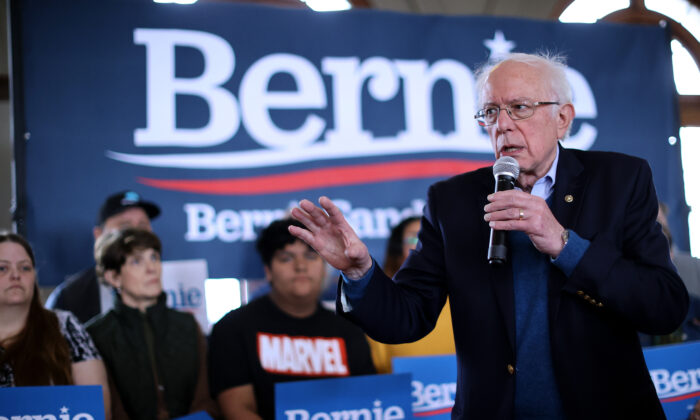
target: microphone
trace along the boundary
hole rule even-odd
[[[515,183],[520,171],[519,165],[516,159],[509,156],[503,156],[496,161],[493,167],[493,173],[496,183],[495,192],[511,190],[514,189]],[[491,228],[490,235],[488,253],[488,262],[492,265],[500,265],[506,262],[507,251],[506,242],[506,231],[495,230]]]

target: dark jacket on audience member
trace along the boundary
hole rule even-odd
[[[103,316],[90,321],[87,328],[103,358],[109,374],[113,406],[113,419],[154,419],[179,417],[197,411],[205,410],[216,416],[216,407],[209,395],[206,371],[206,345],[204,337],[192,315],[166,308],[166,296],[163,292],[154,306],[148,308],[145,314],[134,308],[128,307],[117,297],[115,308]],[[164,391],[158,395],[155,374]]]
[[[78,318],[81,323],[85,324],[92,318],[101,313],[100,288],[94,266],[69,276],[53,291],[47,300],[46,307],[52,309],[60,309],[70,311]]]

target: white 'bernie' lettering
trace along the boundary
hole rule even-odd
[[[286,420],[399,420],[405,418],[405,414],[402,408],[398,406],[390,406],[384,409],[380,400],[376,400],[373,404],[373,409],[363,408],[348,410],[342,410],[327,412],[319,412],[312,414],[308,411],[304,409],[294,409],[285,411]]]
[[[256,229],[262,229],[273,221],[284,217],[287,213],[287,209],[261,209],[241,210],[225,209],[217,211],[214,207],[206,203],[187,203],[183,206],[187,221],[187,227],[185,239],[190,242],[206,242],[218,239],[224,242],[247,242],[254,241],[257,237]],[[350,201],[341,199],[334,199],[334,203],[338,206],[361,239],[381,239],[388,238],[391,228],[407,217],[421,214],[426,201],[419,199],[411,200],[410,205],[404,208],[374,208],[354,207]],[[298,203],[292,202],[288,208],[294,207]]]
[[[0,420],[69,420],[94,420],[93,416],[87,413],[79,413],[71,417],[69,413],[69,408],[63,406],[60,410],[60,415],[56,416],[52,414],[24,414],[12,415],[8,417],[0,415]]]
[[[700,369],[690,369],[685,371],[679,370],[672,373],[665,369],[650,370],[650,375],[654,383],[658,395],[661,399],[685,394],[696,391],[700,391]]]

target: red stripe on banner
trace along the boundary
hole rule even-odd
[[[699,391],[697,392],[696,392],[679,396],[666,398],[664,399],[660,399],[661,404],[662,403],[666,403],[679,401],[692,398],[695,397],[700,396],[700,391]]]
[[[436,415],[449,413],[452,411],[452,407],[446,407],[448,408],[444,408],[430,411],[422,412],[414,412],[413,415],[415,417],[423,417],[432,416]]]
[[[207,180],[172,180],[138,177],[137,181],[142,184],[161,189],[204,194],[233,195],[252,195],[291,192],[326,187],[333,187],[411,179],[415,179],[454,175],[492,165],[492,162],[452,159],[433,159],[334,167],[254,177]]]

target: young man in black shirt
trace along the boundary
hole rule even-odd
[[[288,225],[302,226],[299,222],[287,219],[271,223],[260,235],[257,245],[271,289],[269,293],[228,314],[214,326],[210,338],[209,374],[212,392],[227,419],[253,418],[274,419],[274,384],[280,382],[375,373],[367,341],[359,328],[322,307],[319,301],[325,275],[325,263],[313,249],[289,233]]]

